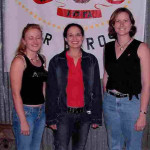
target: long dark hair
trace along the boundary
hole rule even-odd
[[[64,48],[65,52],[67,50],[69,50],[69,46],[65,39],[66,37],[67,39],[67,33],[70,28],[74,26],[79,28],[81,32],[82,36],[84,36],[84,30],[82,26],[76,23],[70,23],[72,24],[68,24],[65,28],[63,33],[64,41]]]
[[[110,39],[117,39],[117,35],[113,26],[114,26],[117,15],[123,12],[126,12],[129,16],[130,20],[132,24],[132,26],[129,33],[130,37],[133,37],[135,35],[136,31],[135,21],[133,16],[130,10],[126,8],[119,8],[115,10],[112,14],[109,21],[108,35]]]

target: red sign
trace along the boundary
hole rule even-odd
[[[106,0],[110,3],[115,4],[120,4],[126,0]]]
[[[44,4],[52,1],[54,0],[34,0],[35,3],[40,4]]]
[[[95,6],[96,10],[74,10],[61,8],[59,7],[65,7],[65,4],[64,3],[59,1],[60,2],[56,1],[57,2],[63,5],[61,6],[60,5],[57,9],[57,15],[60,16],[70,18],[79,19],[94,18],[98,18],[102,17],[102,15],[101,10],[96,6],[100,5],[106,7],[110,7],[110,6],[103,4],[95,4]],[[112,4],[120,4],[124,2],[126,0],[105,0],[108,2]],[[36,3],[39,4],[44,4],[52,1],[54,0],[32,0]],[[73,0],[77,3],[86,3],[90,1],[91,0]]]
[[[58,8],[57,11],[57,15],[59,16],[78,19],[95,18],[99,18],[102,17],[101,10],[74,10],[66,9]]]

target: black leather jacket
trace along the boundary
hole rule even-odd
[[[66,90],[67,84],[68,70],[66,54],[66,51],[61,52],[63,53],[58,54],[52,58],[49,64],[48,72],[48,76],[46,92],[46,123],[48,126],[53,124],[57,124],[59,115],[60,115],[64,112],[67,112],[67,107]],[[98,62],[95,56],[91,54],[87,53],[82,50],[82,58],[81,65],[83,74],[84,90],[84,107],[88,115],[88,112],[90,116],[89,118],[92,124],[93,123],[100,124],[101,126],[102,120],[102,97],[100,79],[99,69]]]

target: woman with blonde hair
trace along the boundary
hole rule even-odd
[[[12,94],[14,103],[13,118],[13,130],[15,135],[16,143],[17,150],[39,150],[43,132],[45,125],[45,108],[44,104],[45,102],[45,84],[47,77],[47,72],[45,69],[45,57],[39,53],[42,45],[42,30],[38,24],[27,24],[23,31],[19,47],[18,47],[16,55],[12,62],[10,70],[10,75]]]

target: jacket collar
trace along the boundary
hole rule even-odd
[[[61,59],[66,59],[66,54],[67,50],[65,50],[59,54],[58,57]],[[82,55],[82,59],[90,56],[89,55],[87,52],[86,52],[82,50],[84,49],[81,49]]]

